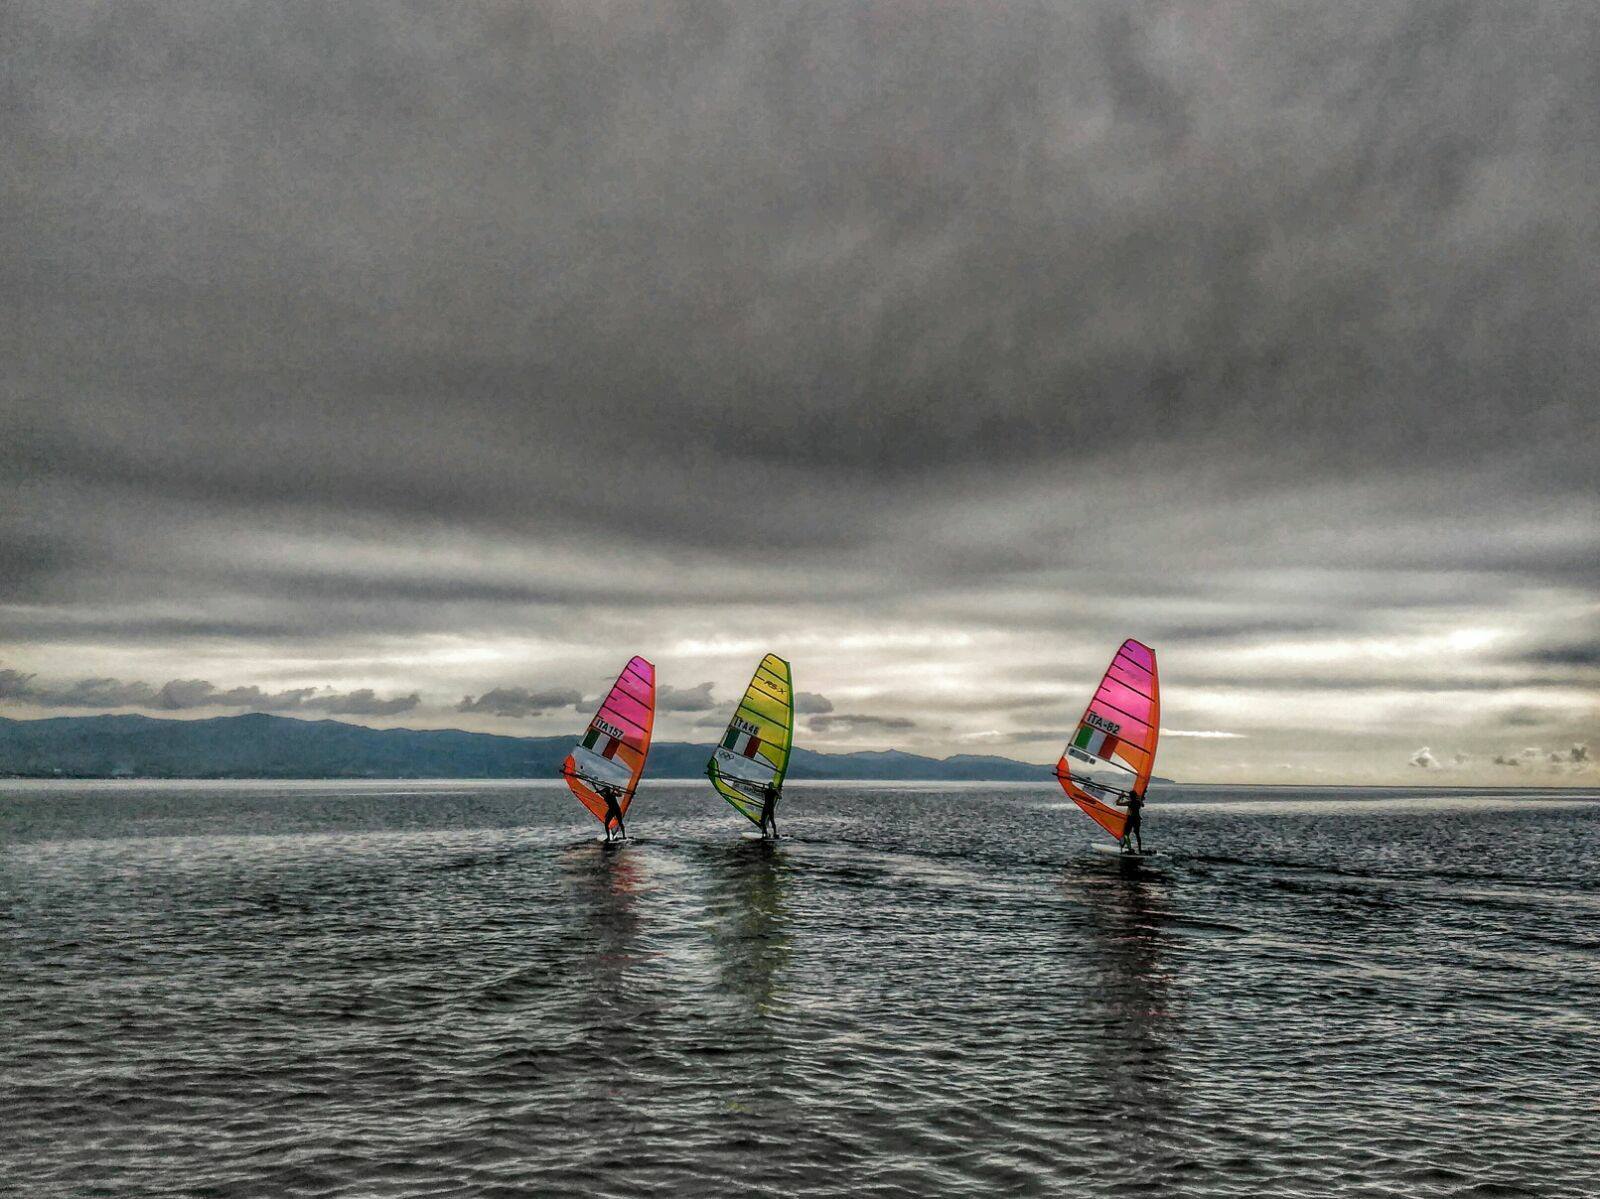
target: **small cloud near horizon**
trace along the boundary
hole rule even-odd
[[[455,711],[463,713],[481,713],[496,716],[518,718],[539,715],[547,711],[579,706],[582,702],[582,693],[570,688],[552,688],[536,691],[521,687],[497,687],[477,697],[466,695],[455,707]]]
[[[844,732],[848,734],[872,730],[891,731],[909,730],[918,727],[916,721],[903,717],[884,717],[861,714],[814,715],[808,722],[811,728],[818,733]]]
[[[1491,760],[1494,765],[1509,768],[1531,767],[1573,773],[1585,772],[1594,765],[1586,742],[1573,742],[1568,750],[1546,750],[1538,746],[1527,746],[1512,754],[1497,754]]]
[[[713,695],[713,683],[708,681],[689,688],[676,688],[670,685],[659,686],[656,695],[656,708],[660,711],[701,712],[712,710],[717,702]]]

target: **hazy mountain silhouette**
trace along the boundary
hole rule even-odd
[[[249,714],[197,720],[158,719],[134,714],[18,720],[0,718],[0,775],[35,777],[292,778],[553,778],[573,743],[573,737],[516,737],[452,730],[377,729],[333,720],[310,721],[266,714]],[[788,777],[795,779],[861,779],[1035,781],[1053,778],[1053,768],[988,755],[955,755],[942,760],[893,750],[830,754],[796,748]],[[648,776],[660,779],[702,777],[711,745],[658,741],[652,748]]]

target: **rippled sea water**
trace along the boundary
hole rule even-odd
[[[647,785],[630,815],[631,843],[602,846],[597,825],[555,784],[0,784],[0,1190],[23,1195],[500,1196],[539,1194],[1569,1196],[1600,1194],[1600,794],[1176,788],[1153,792],[1146,832],[1167,857],[1140,871],[1087,852],[1096,830],[1049,786],[792,785],[780,816],[786,840],[769,847],[700,784]]]

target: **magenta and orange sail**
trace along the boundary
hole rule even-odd
[[[1155,651],[1131,638],[1123,643],[1112,660],[1057,765],[1056,775],[1068,797],[1116,839],[1123,838],[1127,813],[1115,804],[1131,792],[1145,793],[1153,768],[1160,723],[1159,689]]]
[[[562,773],[576,798],[604,825],[608,806],[597,790],[602,784],[619,792],[618,806],[625,816],[637,787],[649,753],[655,705],[655,668],[649,661],[637,656],[631,659],[607,694],[583,736],[562,764]]]

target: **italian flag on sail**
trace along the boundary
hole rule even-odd
[[[587,731],[582,742],[583,747],[592,751],[607,759],[612,759],[621,744],[621,738],[610,734],[598,725],[592,725]]]
[[[754,758],[761,743],[757,728],[739,719],[735,718],[721,744],[723,748],[742,755],[747,758]]]
[[[1072,744],[1077,748],[1102,759],[1109,759],[1119,740],[1113,735],[1086,724],[1081,724]]]

